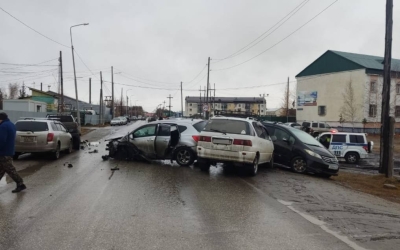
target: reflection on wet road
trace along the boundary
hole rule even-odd
[[[288,171],[263,167],[254,179],[240,172],[226,173],[221,165],[211,168],[209,173],[202,172],[196,167],[181,167],[169,161],[155,161],[151,163],[117,161],[113,160],[103,161],[100,156],[106,153],[104,138],[117,133],[127,133],[140,123],[122,127],[98,129],[85,136],[85,140],[99,142],[71,155],[64,156],[58,161],[44,161],[40,168],[27,168],[25,178],[28,190],[17,195],[10,193],[15,184],[3,184],[0,188],[0,249],[361,249],[365,248],[396,249],[397,241],[365,241],[367,233],[379,234],[380,230],[371,231],[367,224],[374,225],[368,218],[363,219],[365,233],[353,229],[356,219],[354,215],[356,211],[374,211],[369,204],[377,201],[358,194],[347,193],[346,189],[333,185],[327,180],[305,175],[296,175]],[[318,223],[313,223],[297,212],[309,213]],[[399,215],[394,211],[387,211],[382,207],[377,208],[382,214]],[[352,197],[359,202],[358,207],[351,201]],[[399,228],[393,224],[388,225],[399,232]],[[325,224],[328,217],[331,222],[320,226],[318,221]],[[375,223],[381,226],[385,217]],[[328,212],[329,208],[343,212]],[[99,153],[88,153],[95,148]],[[351,207],[353,214],[347,210],[347,206]],[[337,204],[331,204],[330,197]],[[397,224],[398,217],[392,217]],[[64,163],[73,164],[70,168]],[[336,236],[331,232],[340,232]]]

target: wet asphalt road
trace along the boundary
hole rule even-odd
[[[122,127],[97,129],[84,137],[90,141],[101,141],[100,146],[65,155],[58,161],[35,159],[28,156],[14,163],[24,177],[29,189],[19,194],[11,194],[14,184],[8,179],[0,182],[0,249],[398,249],[400,241],[400,206],[376,198],[354,192],[333,184],[328,180],[306,175],[297,175],[285,170],[262,168],[259,175],[253,178],[239,173],[225,173],[221,167],[212,167],[209,173],[204,173],[194,167],[180,167],[167,161],[156,161],[152,163],[102,161],[101,155],[106,153],[103,138],[127,132],[143,122]],[[64,163],[71,163],[74,168],[68,168]],[[114,167],[119,167],[119,171],[110,171]],[[99,153],[88,153],[97,148]]]

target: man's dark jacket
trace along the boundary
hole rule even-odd
[[[15,146],[16,128],[14,124],[7,118],[0,123],[0,156],[13,156],[15,152]]]

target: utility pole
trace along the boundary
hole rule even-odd
[[[40,90],[43,91],[43,88],[42,90],[43,86],[42,81],[41,84]]]
[[[208,57],[208,65],[207,80],[207,93],[206,104],[209,105],[209,82],[210,66],[210,57]],[[210,119],[209,118],[209,106],[206,112],[206,120]]]
[[[215,86],[215,82],[214,85],[214,94],[213,103],[214,117],[215,115],[215,93],[216,91]]]
[[[91,78],[89,78],[89,104],[92,104],[91,99]]]
[[[171,103],[171,99],[174,97],[171,97],[170,93],[168,98],[167,96],[168,99],[169,97],[169,107],[168,105],[169,109],[169,117],[171,117],[171,106],[172,108]]]
[[[384,67],[382,98],[381,123],[382,124],[380,146],[380,164],[379,173],[385,173],[388,177],[388,169],[392,169],[393,167],[389,167],[389,163],[393,164],[393,161],[389,160],[390,155],[392,155],[393,146],[389,143],[394,141],[390,139],[390,119],[390,98],[391,76],[392,39],[393,23],[393,0],[386,0],[386,21],[385,44]]]
[[[127,103],[126,111],[126,115],[128,115],[129,99],[127,95],[126,97]]]
[[[60,56],[59,60],[60,64],[60,76],[61,92],[61,112],[64,112],[64,102],[63,85],[63,74],[62,57],[62,51],[60,51]]]
[[[112,95],[111,106],[111,110],[112,120],[114,117],[114,88],[113,73],[113,66],[111,66],[111,74],[112,80],[111,78],[112,88]]]
[[[181,114],[183,118],[183,95],[182,84],[182,80],[181,83]]]
[[[103,121],[104,120],[103,117],[103,94],[102,90],[103,91],[102,87],[103,87],[102,73],[100,70],[100,79],[101,83],[100,94],[100,124],[104,125],[102,124],[104,124]]]
[[[199,89],[200,95],[200,111],[201,117],[203,112],[202,105],[202,94],[201,96],[202,90],[201,85],[200,87],[200,91]]]
[[[288,122],[289,110],[289,78],[288,76],[287,87],[287,94],[286,99],[287,97],[286,108],[286,119],[287,117],[286,121],[287,120],[286,122]]]
[[[163,101],[164,106],[163,104],[163,111],[165,108],[165,103],[167,102]],[[161,106],[160,107],[161,109]]]
[[[123,116],[123,87],[121,90],[121,101],[120,114],[121,112],[120,116]]]

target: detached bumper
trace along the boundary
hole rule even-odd
[[[252,164],[256,156],[256,152],[240,151],[226,151],[222,150],[208,149],[201,147],[197,146],[197,156],[201,158],[212,160],[218,162],[234,162],[239,163]]]

